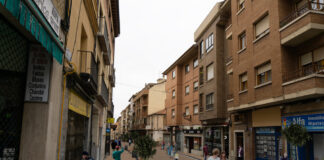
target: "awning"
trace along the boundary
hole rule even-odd
[[[34,2],[35,1],[29,0],[25,0],[25,2],[22,1],[24,0],[0,0],[0,4],[4,7],[18,20],[20,24],[34,36],[37,41],[41,43],[41,44],[47,51],[49,53],[61,64],[62,64],[62,58],[64,49],[62,43],[60,42],[58,37],[50,26],[49,24]]]

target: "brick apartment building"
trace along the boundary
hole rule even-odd
[[[324,157],[321,151],[323,147],[324,131],[323,121],[324,111],[324,78],[323,74],[324,64],[324,5],[322,0],[309,1],[305,0],[296,1],[274,0],[233,0],[224,2],[231,5],[231,24],[226,26],[225,35],[229,51],[225,58],[227,86],[227,105],[231,120],[230,131],[230,158],[234,159],[239,156],[239,146],[243,147],[243,159],[278,159],[283,153],[287,153],[290,159],[319,159]],[[303,147],[297,147],[290,144],[281,134],[282,127],[286,127],[294,121],[303,124],[313,139]]]
[[[179,58],[167,69],[162,74],[167,76],[167,79],[165,89],[167,93],[165,104],[166,114],[166,125],[168,129],[170,135],[165,135],[165,139],[171,139],[171,143],[176,144],[177,149],[182,151],[186,153],[190,153],[198,155],[202,155],[202,143],[203,139],[202,134],[202,128],[201,123],[199,119],[199,109],[198,105],[199,95],[198,89],[199,85],[198,80],[199,71],[198,56],[198,45],[193,45]]]
[[[197,29],[194,35],[194,41],[198,44],[199,48],[199,105],[200,111],[199,118],[203,126],[204,144],[207,144],[209,153],[212,153],[212,148],[217,148],[228,153],[229,138],[228,133],[228,121],[227,109],[225,99],[226,99],[225,90],[226,85],[225,80],[224,55],[228,54],[227,44],[225,40],[225,28],[231,24],[230,13],[230,2],[225,3],[217,3]]]

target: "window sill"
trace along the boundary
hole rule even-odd
[[[232,99],[228,99],[227,102],[228,103],[232,102],[233,101],[234,101],[233,97]]]
[[[245,7],[241,8],[236,14],[237,17],[240,13],[241,15],[241,11],[242,13],[244,9],[245,11]]]
[[[247,90],[240,91],[239,94],[242,94],[247,92],[249,90],[245,89]]]
[[[242,49],[238,51],[237,50],[237,54],[239,54],[245,51],[247,47],[246,47]]]
[[[270,29],[269,29],[263,33],[262,34],[262,35],[254,40],[253,43],[254,44],[260,40],[261,39],[265,37],[270,33]]]
[[[260,84],[254,87],[255,89],[260,88],[266,86],[273,83],[271,82],[273,81],[269,81],[267,82],[266,82],[262,84]]]
[[[212,49],[213,51],[214,46],[213,48],[213,44],[211,47],[207,49],[206,54],[208,54]]]

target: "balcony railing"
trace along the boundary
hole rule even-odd
[[[81,56],[80,69],[80,78],[85,82],[83,83],[87,84],[87,88],[94,92],[92,94],[97,93],[98,72],[97,64],[91,51],[84,51],[80,50],[77,52],[79,52]],[[87,61],[88,63],[88,58],[91,58],[91,62],[90,67],[88,66]]]
[[[108,65],[110,64],[110,54],[111,56],[110,44],[109,39],[107,26],[106,22],[105,17],[100,17],[99,20],[99,31],[97,35],[98,35],[99,43],[101,48],[103,52],[103,56],[105,64]]]
[[[324,74],[324,65],[320,64],[316,64],[317,63],[304,67],[302,67],[302,68],[292,72],[286,73],[283,75],[283,82],[286,82],[300,78],[313,74],[317,73],[318,74]]]
[[[207,104],[206,106],[206,110],[212,109],[213,108],[213,104]]]
[[[102,103],[106,105],[110,104],[109,103],[108,100],[109,94],[108,89],[104,81],[104,77],[102,75],[102,81],[100,91],[98,97],[98,98],[101,102]]]
[[[282,27],[286,25],[295,19],[299,17],[308,11],[312,10],[317,11],[323,11],[324,9],[324,3],[311,2],[307,2],[295,11],[282,20],[280,22],[280,27]]]
[[[115,69],[113,68],[112,67],[111,72],[109,76],[109,80],[111,84],[112,87],[115,87]]]

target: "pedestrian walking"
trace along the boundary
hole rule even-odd
[[[238,156],[237,154],[237,160],[243,160],[244,154],[243,148],[240,144],[238,148],[238,154],[237,152]]]
[[[212,151],[212,156],[209,157],[208,160],[220,160],[219,155],[219,151],[220,153],[219,148],[218,150],[217,148]]]
[[[203,150],[204,160],[207,160],[208,154],[208,147],[206,143],[203,148]]]
[[[119,147],[123,146],[121,144],[121,140],[119,138],[118,142],[118,146],[121,146]]]
[[[226,152],[224,151],[221,153],[220,160],[227,160],[226,156]]]
[[[84,151],[83,153],[82,151],[82,159],[80,160],[95,160],[91,157],[90,157],[88,152]]]
[[[162,150],[164,150],[165,144],[164,139],[162,142]]]
[[[120,146],[116,146],[116,150],[113,152],[112,156],[114,160],[121,160],[121,155],[124,151],[124,148],[121,148],[121,151],[119,151]]]
[[[128,141],[130,147],[132,143],[132,140],[130,139]]]
[[[114,141],[116,140],[112,141],[111,146],[114,151],[117,145],[116,141]]]

